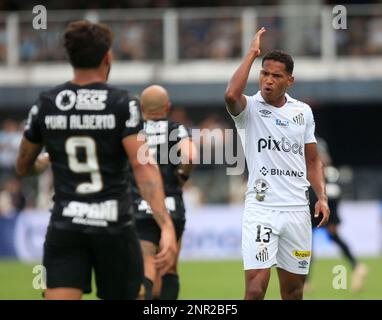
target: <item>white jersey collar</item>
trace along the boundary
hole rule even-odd
[[[264,103],[267,104],[267,103],[264,99],[261,94],[261,93],[260,89],[254,96],[255,99],[260,102],[264,104]],[[285,93],[285,95],[287,102],[285,103],[292,103],[296,101],[296,100],[289,95],[290,94]]]

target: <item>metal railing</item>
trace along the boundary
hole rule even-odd
[[[247,51],[254,33],[261,26],[265,26],[269,31],[263,39],[262,48],[263,52],[276,48],[286,50],[294,56],[331,60],[339,57],[368,56],[382,55],[382,5],[357,5],[347,6],[347,29],[334,30],[332,23],[334,16],[333,7],[325,6],[306,6],[253,7],[176,9],[144,9],[88,11],[48,11],[47,20],[47,29],[35,30],[32,25],[33,17],[32,12],[9,13],[0,15],[0,63],[10,66],[40,62],[57,62],[65,60],[65,53],[62,46],[62,35],[68,23],[73,20],[82,19],[105,22],[110,26],[115,34],[115,40],[113,49],[116,60],[127,61],[139,61],[159,63],[176,63],[189,60],[209,59],[218,60],[228,60],[240,58]]]

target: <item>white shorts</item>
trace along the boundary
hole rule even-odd
[[[301,211],[289,211],[272,209],[256,208],[247,209],[243,214],[242,227],[242,251],[244,266],[244,270],[271,268],[269,267],[276,266],[294,274],[308,274],[310,265],[312,242],[312,237],[311,216],[308,208]]]

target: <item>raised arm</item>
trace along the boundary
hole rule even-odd
[[[262,34],[266,32],[266,30],[263,26],[256,34],[251,44],[249,51],[244,58],[238,69],[235,72],[230,81],[226,90],[225,96],[225,100],[227,108],[230,113],[235,116],[241,113],[245,109],[246,105],[246,100],[243,94],[247,83],[250,70],[252,65],[255,60],[260,54],[260,42]]]
[[[162,179],[158,166],[149,161],[141,162],[138,156],[140,154],[145,154],[148,158],[148,149],[145,143],[137,138],[137,135],[129,135],[122,140],[124,148],[129,158],[129,162],[132,167],[134,175],[136,181],[141,195],[147,201],[153,212],[153,216],[161,230],[160,250],[156,257],[156,264],[162,275],[166,273],[172,265],[175,260],[177,251],[175,231],[174,227],[164,201],[165,197]]]
[[[316,143],[305,144],[305,154],[307,170],[307,177],[318,199],[315,205],[315,212],[314,216],[317,218],[321,212],[323,216],[318,228],[325,225],[328,221],[330,212],[328,205],[326,192],[325,185],[325,181],[323,169],[323,165],[318,152]]]

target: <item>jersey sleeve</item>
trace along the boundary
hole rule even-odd
[[[122,105],[123,115],[123,127],[121,137],[122,139],[130,135],[138,134],[143,128],[143,123],[141,114],[139,106],[139,99],[128,97],[127,95],[121,101]]]
[[[247,124],[251,105],[252,101],[251,102],[251,97],[244,95],[244,96],[246,99],[246,106],[243,111],[239,114],[235,116],[233,115],[228,111],[229,114],[233,120],[235,124],[238,129],[242,129],[246,128]]]
[[[42,107],[42,101],[41,96],[31,108],[29,112],[27,120],[25,125],[24,136],[26,139],[34,143],[42,143],[43,141],[41,126],[42,112],[41,113]]]
[[[305,131],[305,137],[304,135],[305,144],[312,143],[317,143],[317,141],[315,137],[315,123],[313,114],[311,109],[309,106],[307,114],[307,121]]]

